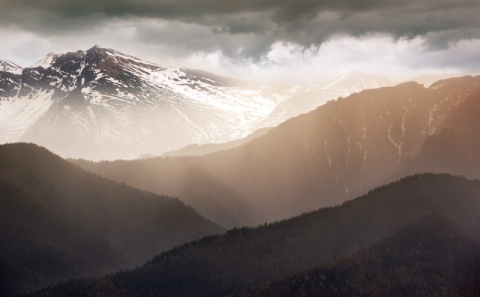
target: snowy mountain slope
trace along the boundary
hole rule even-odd
[[[383,79],[358,74],[343,77],[329,84],[305,88],[296,86],[264,86],[224,77],[197,70],[163,67],[113,50],[96,46],[88,50],[58,54],[51,53],[30,67],[23,69],[10,62],[2,61],[4,71],[0,71],[0,143],[20,141],[33,142],[46,147],[64,157],[83,158],[95,160],[106,159],[131,159],[147,154],[157,155],[192,144],[221,143],[242,138],[261,128],[275,126],[294,116],[311,111],[325,102],[366,88],[383,86],[387,84]]]
[[[6,60],[1,60],[0,58],[0,71],[3,72],[8,72],[13,74],[17,74],[17,75],[21,74],[21,73],[23,69],[22,67],[10,61]]]
[[[276,105],[278,98],[268,99],[261,87],[246,86],[234,80],[192,70],[162,67],[112,50],[96,46],[88,50],[60,55],[52,54],[19,74],[5,72],[0,75],[0,142],[19,141],[31,141],[49,148],[63,156],[96,159],[134,158],[147,153],[160,153],[164,151],[179,148],[192,143],[223,142],[242,137],[256,130],[255,122],[267,116]]]
[[[53,103],[52,96],[53,92],[39,92],[33,100],[26,96],[8,100],[0,100],[0,143],[14,142],[18,140],[23,133],[24,133],[45,114]]]

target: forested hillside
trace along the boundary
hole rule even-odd
[[[303,273],[299,273],[248,291],[240,295],[244,297],[251,296],[273,297],[292,296],[409,296],[444,296],[473,297],[478,296],[480,289],[480,247],[478,238],[473,238],[447,217],[437,215],[423,218],[418,221],[414,221],[379,243],[364,251],[329,263]]]
[[[287,220],[254,228],[244,228],[231,230],[224,235],[210,237],[175,248],[154,258],[138,269],[121,272],[101,278],[71,281],[37,292],[36,296],[223,296],[240,292],[287,275],[325,264],[369,247],[394,233],[410,222],[434,215],[445,216],[470,238],[480,239],[480,182],[452,176],[427,174],[405,178],[398,182],[375,189],[364,196],[335,207],[322,209]],[[453,259],[463,259],[463,247],[454,245],[432,250],[444,253]],[[391,250],[381,247],[377,249],[386,252],[385,259],[398,257],[394,252],[398,248],[399,255],[411,253],[400,245]],[[399,239],[386,240],[386,246],[392,246],[406,238],[418,238],[418,234],[412,231],[412,235],[401,235]],[[427,268],[419,267],[427,280],[433,277]],[[428,255],[431,245],[422,247],[419,242],[416,246]],[[427,264],[432,258],[426,257]],[[409,233],[408,228],[402,234]]]
[[[139,265],[152,256],[182,243],[208,235],[221,233],[223,229],[198,215],[192,208],[186,206],[177,199],[145,192],[117,183],[87,172],[53,154],[45,149],[32,144],[10,144],[0,146],[0,239],[0,286],[2,295],[8,293],[35,288],[73,277],[98,275]]]

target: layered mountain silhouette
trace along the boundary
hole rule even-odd
[[[138,265],[154,255],[185,242],[205,236],[222,232],[222,228],[205,219],[176,199],[145,192],[117,183],[87,172],[34,144],[19,144],[0,145],[0,239],[0,295],[36,288],[73,277],[98,275]]]
[[[238,293],[266,282],[272,283],[250,291],[254,295],[275,295],[279,289],[284,296],[315,292],[327,292],[327,296],[342,296],[342,292],[367,296],[387,295],[392,296],[410,295],[415,296],[442,294],[457,296],[474,296],[478,291],[478,282],[480,278],[478,245],[480,236],[479,206],[480,182],[447,175],[421,174],[378,188],[361,197],[332,208],[326,208],[276,223],[253,228],[232,229],[224,235],[210,237],[178,247],[157,256],[138,269],[121,272],[100,278],[70,281],[36,292],[34,296],[223,296]],[[293,273],[298,275],[275,281]]]
[[[10,295],[52,285],[26,295],[33,296],[317,296],[477,296],[480,289],[480,181],[466,178],[480,178],[480,75],[439,80],[427,87],[412,81],[393,86],[385,79],[358,73],[339,77],[327,84],[306,87],[261,86],[196,70],[162,67],[97,45],[89,50],[63,54],[51,54],[31,67],[23,68],[8,61],[0,60],[0,142],[31,141],[53,150],[56,154],[35,144],[17,143],[0,145],[0,295]],[[78,159],[66,161],[58,156],[96,160],[145,156],[139,159],[94,162]],[[221,235],[225,228],[234,228]]]
[[[213,143],[200,145],[196,144],[189,145],[180,149],[164,153],[162,156],[165,157],[188,156],[199,156],[206,155],[217,152],[232,149],[247,143],[257,138],[266,134],[271,128],[262,128],[247,136],[243,138],[227,142],[221,143]],[[153,158],[158,156],[151,155],[150,156],[146,156],[143,158]]]
[[[360,91],[368,89],[372,89],[391,86],[395,83],[379,75],[371,75],[357,71],[337,77],[323,84],[315,85],[304,87],[298,87],[292,92],[292,96],[278,104],[268,117],[264,121],[266,126],[276,126],[282,123],[287,119],[307,113],[313,110],[331,100],[347,96]]]
[[[186,175],[194,169],[208,174],[233,191],[231,197],[240,197],[253,211],[248,220],[241,223],[273,221],[296,215],[319,207],[335,205],[365,192],[374,187],[410,174],[429,171],[462,174],[472,177],[480,177],[480,137],[477,113],[480,106],[480,77],[467,76],[439,81],[428,88],[413,82],[378,89],[366,90],[343,99],[331,101],[312,112],[292,119],[270,130],[264,135],[236,148],[198,157],[159,158],[139,161],[90,163],[79,162],[82,167],[113,179],[150,191],[176,196],[199,210],[201,214],[214,221],[229,226],[238,222],[221,220],[213,213],[218,211],[218,203],[212,206],[210,202],[230,199],[225,192],[215,199],[184,193],[184,189],[192,188],[188,181],[171,178],[161,178],[174,171],[179,176]],[[222,214],[231,211],[227,208]]]

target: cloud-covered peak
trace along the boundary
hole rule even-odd
[[[329,78],[354,70],[390,69],[389,73],[403,73],[403,78],[419,74],[419,70],[431,73],[452,72],[467,72],[480,67],[480,17],[480,2],[476,0],[445,0],[407,1],[309,0],[247,0],[243,1],[199,0],[115,0],[87,0],[79,2],[63,0],[0,0],[0,39],[9,41],[0,47],[0,55],[27,67],[50,51],[67,52],[97,43],[166,66],[204,69],[230,76],[250,77],[255,70],[259,77],[288,77],[289,82],[300,75],[307,78],[327,73]]]

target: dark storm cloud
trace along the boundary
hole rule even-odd
[[[358,36],[376,32],[389,34],[395,38],[413,38],[420,35],[426,38],[428,48],[433,50],[447,47],[453,42],[465,39],[478,38],[477,33],[480,28],[480,0],[443,0],[407,1],[369,0],[365,1],[351,0],[326,0],[322,1],[304,0],[249,0],[237,1],[215,0],[176,0],[139,0],[135,1],[119,0],[87,0],[79,1],[57,0],[0,0],[0,24],[17,26],[47,36],[54,34],[64,34],[72,31],[87,30],[93,26],[120,19],[130,19],[134,22],[140,19],[154,19],[172,22],[171,28],[178,31],[168,33],[162,28],[151,27],[139,31],[138,40],[153,43],[168,43],[175,48],[182,48],[185,52],[194,50],[208,52],[219,50],[228,56],[244,59],[261,59],[270,49],[275,42],[290,42],[306,48],[318,46],[336,34],[344,34]]]

